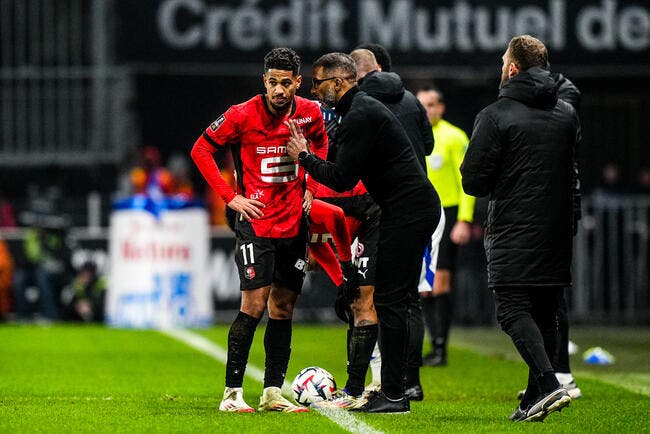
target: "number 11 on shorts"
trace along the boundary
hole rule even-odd
[[[255,262],[254,254],[253,249],[253,244],[251,243],[247,243],[240,246],[240,249],[242,253],[243,263],[245,265],[254,264]]]

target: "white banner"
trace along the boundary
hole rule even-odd
[[[111,215],[109,238],[110,272],[106,308],[106,321],[109,326],[135,328],[192,327],[206,327],[213,323],[213,307],[207,272],[209,245],[209,233],[208,216],[205,210],[200,208],[188,208],[179,210],[162,210],[158,216],[143,210],[116,210]]]

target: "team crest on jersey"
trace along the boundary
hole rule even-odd
[[[245,278],[249,280],[251,280],[255,277],[256,273],[255,272],[254,267],[250,266],[245,269]]]
[[[211,131],[215,132],[225,121],[226,120],[225,115],[222,114],[222,115],[211,124],[210,123],[209,129],[210,127]]]
[[[365,250],[365,246],[360,242],[358,242],[356,248],[355,256],[358,258],[362,256]]]

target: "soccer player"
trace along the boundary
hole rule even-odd
[[[434,87],[427,87],[420,90],[415,94],[425,108],[436,140],[436,146],[431,155],[427,157],[427,175],[439,194],[445,215],[445,222],[444,232],[440,243],[432,292],[421,292],[424,317],[431,340],[432,352],[424,356],[424,364],[430,366],[445,366],[447,362],[447,345],[452,316],[451,290],[452,274],[455,268],[457,252],[457,246],[467,244],[470,240],[471,223],[473,219],[475,198],[466,194],[462,188],[460,166],[466,151],[469,140],[465,132],[442,118],[445,110],[445,104],[442,92]]]
[[[363,406],[351,410],[372,413],[410,413],[410,404],[404,393],[404,379],[408,334],[407,323],[410,293],[416,291],[421,267],[422,256],[440,216],[440,203],[436,193],[419,164],[406,133],[397,119],[383,104],[359,90],[356,84],[356,66],[351,56],[341,53],[329,53],[319,58],[313,65],[312,91],[327,107],[333,107],[342,117],[337,133],[338,150],[335,163],[323,160],[308,151],[306,139],[294,121],[288,122],[292,134],[287,146],[287,153],[294,158],[319,182],[339,191],[349,190],[361,180],[381,210],[374,301],[380,329],[379,342],[382,355],[381,392],[373,396]],[[356,294],[349,292],[348,299],[355,300]]]
[[[229,331],[225,391],[219,407],[220,411],[241,412],[255,411],[243,399],[242,383],[255,330],[264,312],[268,309],[268,320],[264,340],[266,355],[264,388],[259,407],[260,411],[300,412],[308,410],[288,401],[280,394],[290,355],[293,309],[304,279],[306,260],[307,230],[302,210],[309,210],[316,184],[308,180],[305,192],[305,172],[285,152],[290,132],[285,122],[292,119],[309,140],[311,151],[324,157],[327,151],[327,138],[321,113],[318,104],[295,95],[302,82],[299,56],[290,48],[275,48],[265,55],[263,81],[266,92],[240,104],[232,106],[209,126],[194,144],[191,155],[207,182],[237,214],[234,231],[236,238],[236,262],[239,272],[242,295],[240,310]],[[222,178],[213,157],[215,150],[230,145],[234,158],[237,176],[237,192]]]

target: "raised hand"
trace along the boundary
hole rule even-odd
[[[287,143],[287,154],[296,161],[299,153],[304,151],[309,152],[306,140],[300,128],[294,119],[289,121],[285,121],[285,125],[289,128],[290,133],[290,137]]]

